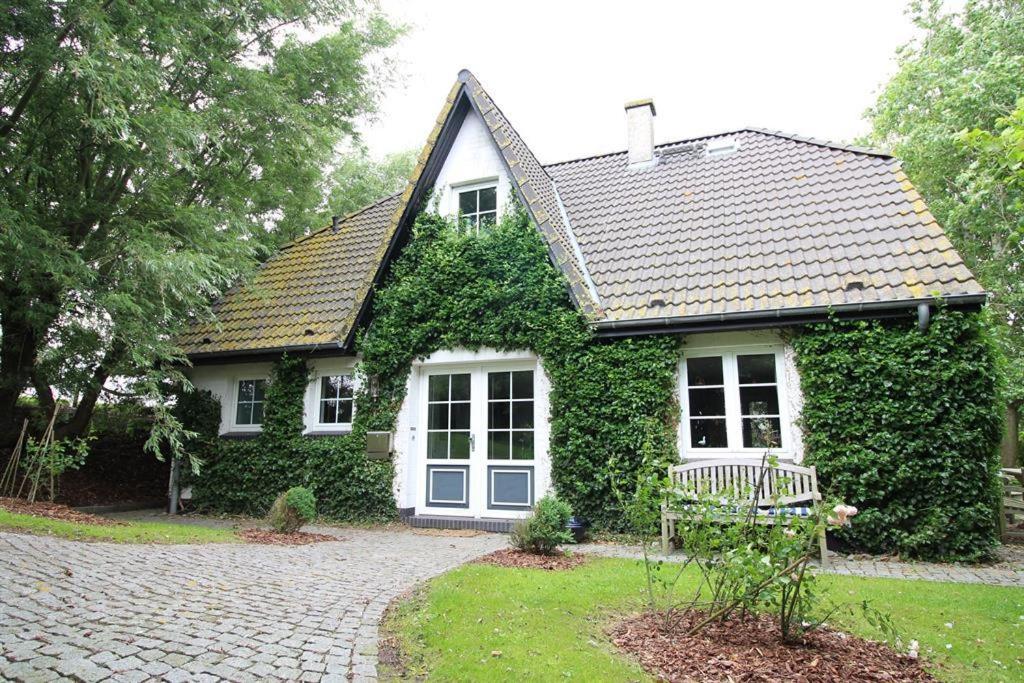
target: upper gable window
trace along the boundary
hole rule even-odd
[[[479,232],[481,228],[486,229],[494,225],[497,218],[497,185],[484,186],[458,190],[459,214],[460,225],[475,232]]]

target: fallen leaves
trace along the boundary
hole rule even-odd
[[[476,562],[510,568],[530,568],[548,570],[563,570],[572,569],[583,564],[586,560],[585,556],[578,554],[569,555],[563,554],[549,555],[539,555],[510,548],[505,548],[481,557]]]
[[[303,545],[321,542],[331,542],[345,540],[338,537],[330,535],[309,533],[300,531],[288,534],[262,529],[249,529],[238,532],[238,536],[247,543],[275,545]]]
[[[670,682],[689,683],[696,681],[772,682],[781,680],[805,683],[861,683],[885,681],[895,683],[934,681],[918,659],[898,653],[885,645],[835,631],[820,629],[808,634],[799,644],[787,645],[782,643],[776,622],[769,615],[759,615],[712,624],[694,636],[685,637],[689,624],[702,616],[696,613],[682,616],[673,630],[666,630],[659,615],[643,614],[630,617],[613,627],[609,633],[615,645],[634,656],[647,671]]]
[[[69,522],[109,526],[122,525],[121,522],[91,514],[80,512],[64,505],[47,502],[38,502],[30,503],[24,500],[4,497],[0,499],[0,507],[12,513],[29,515],[65,521]]]

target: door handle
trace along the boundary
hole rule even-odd
[[[475,452],[475,434],[471,433],[469,437],[471,452]]]

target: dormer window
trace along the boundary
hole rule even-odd
[[[485,230],[496,223],[497,217],[497,189],[495,184],[458,189],[459,213],[460,225],[474,232],[479,232],[481,228]]]

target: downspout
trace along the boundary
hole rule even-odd
[[[918,320],[918,327],[920,332],[925,332],[929,329],[931,315],[930,312],[930,308],[929,304],[923,302],[918,304],[917,308]]]

